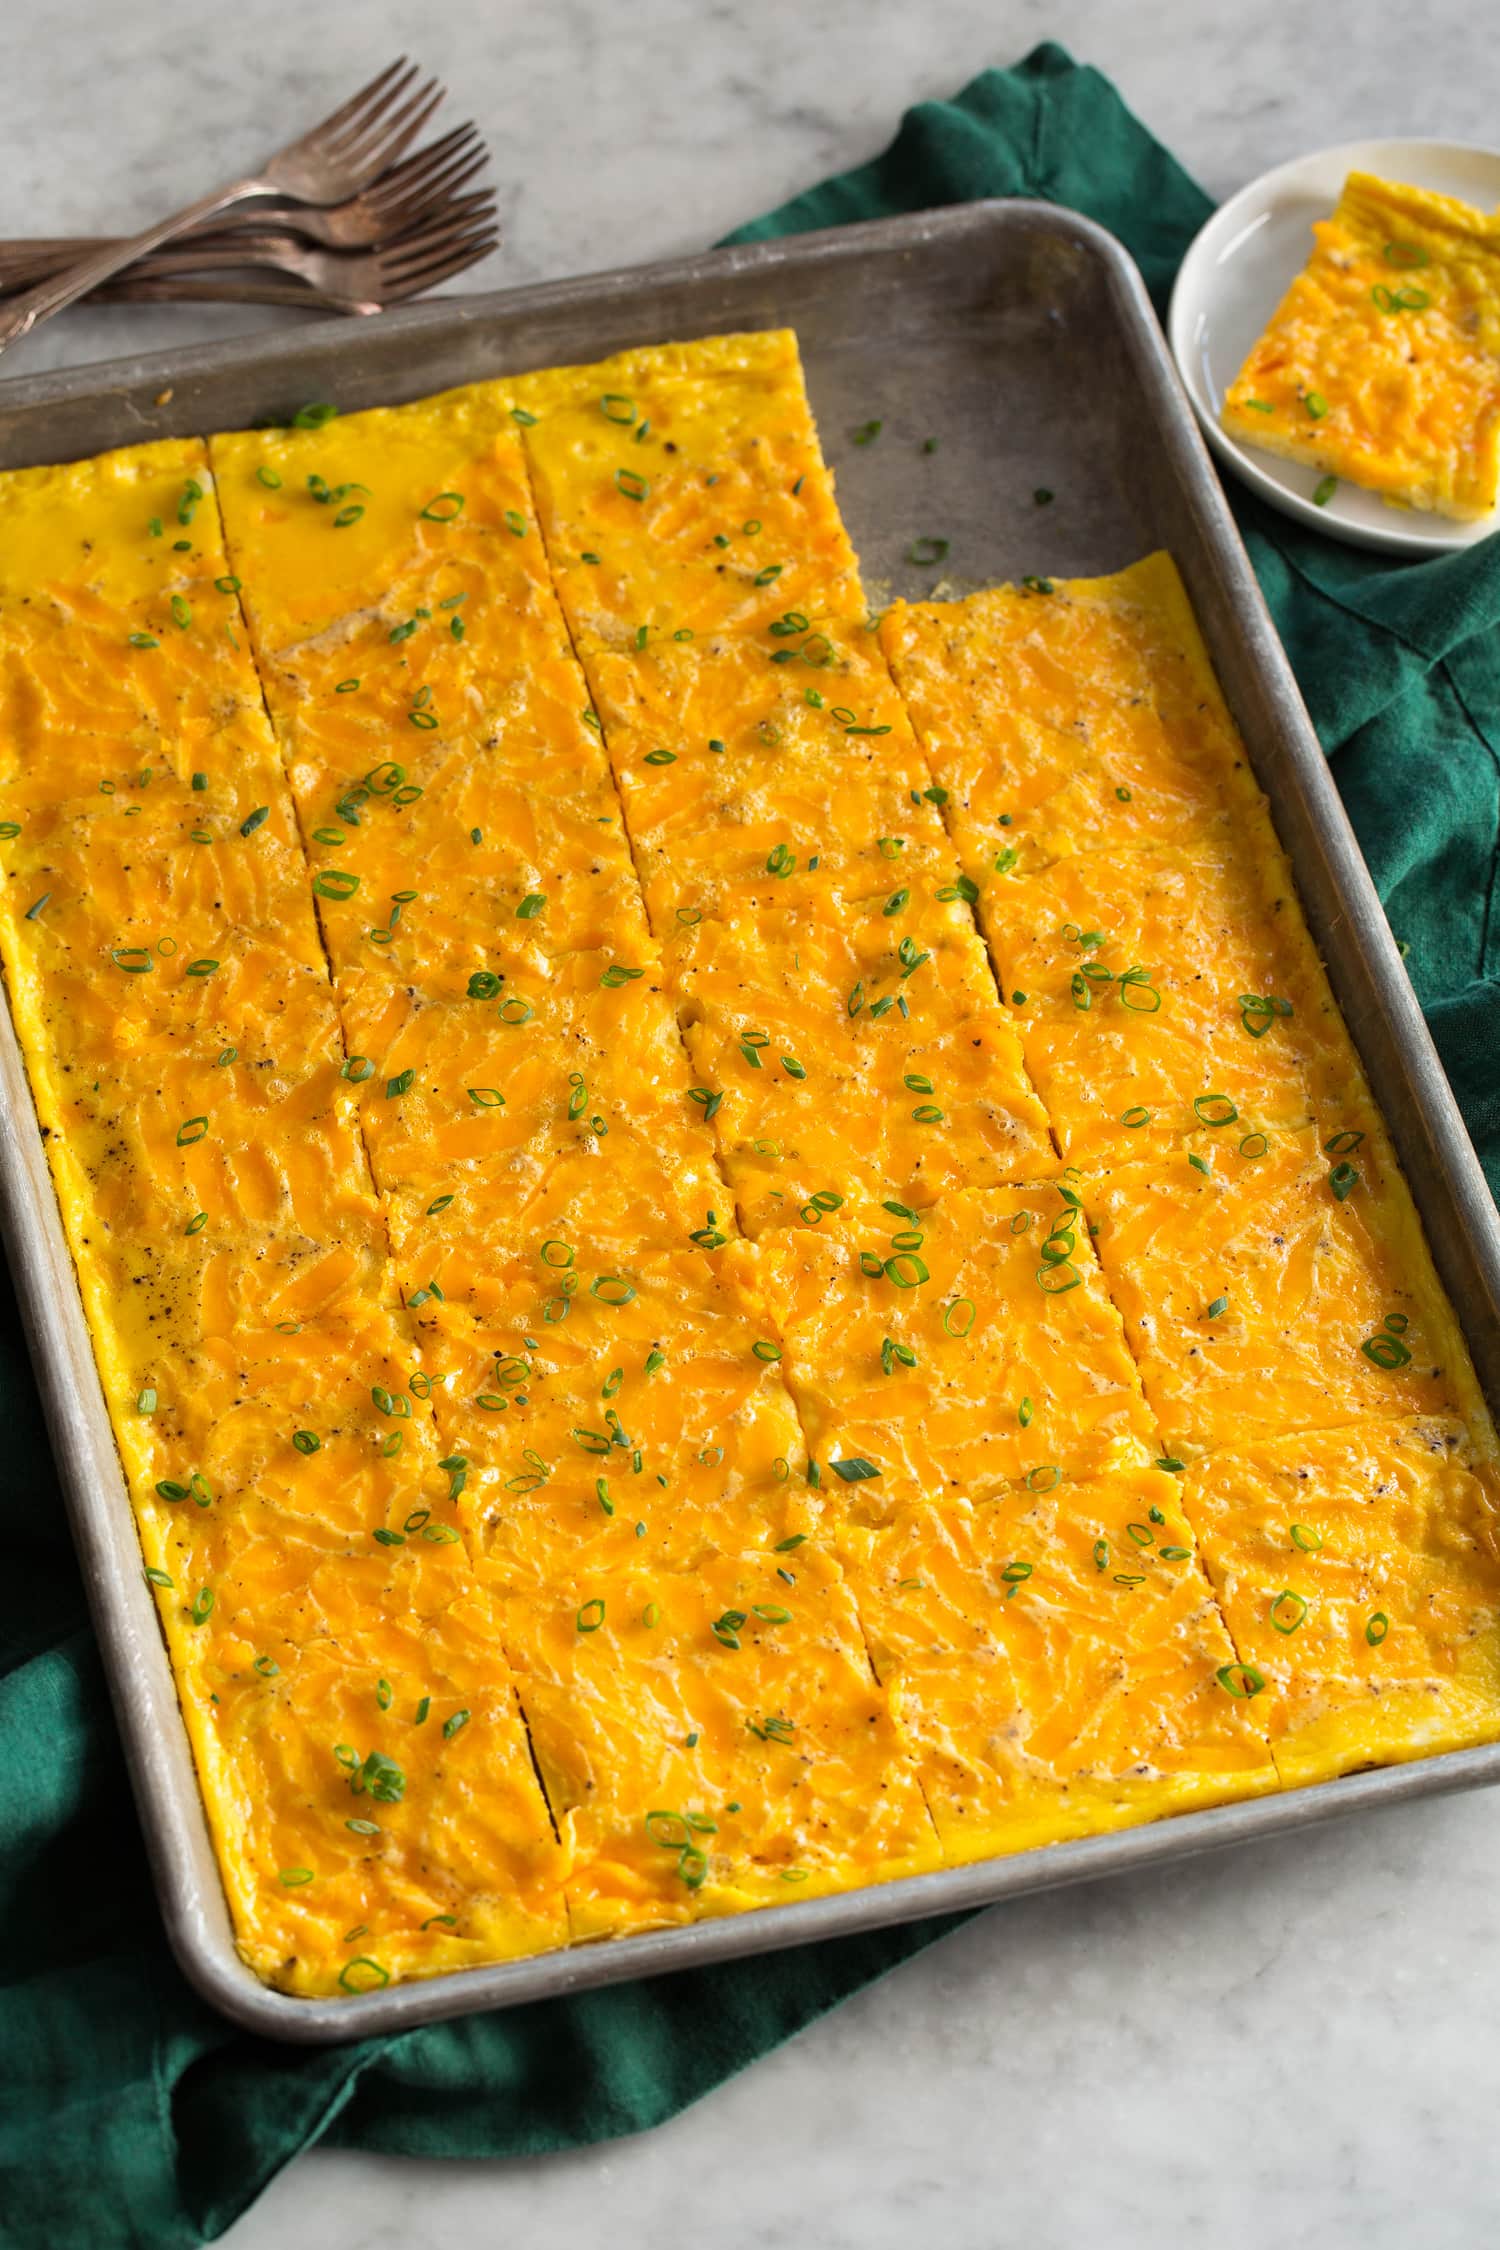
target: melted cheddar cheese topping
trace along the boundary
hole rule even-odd
[[[999,1502],[914,1506],[868,1539],[858,1574],[861,1609],[878,1673],[889,1685],[895,1718],[909,1744],[947,1859],[964,1862],[1094,1833],[1275,1787],[1277,1777],[1252,1698],[1226,1693],[1220,1674],[1239,1684],[1235,1650],[1193,1545],[1176,1479],[1149,1467],[1084,1483],[1018,1491]]]
[[[155,446],[5,478],[0,585],[0,954],[243,1955],[288,1992],[331,1992],[827,1892],[1079,1835],[1497,1731],[1495,1461],[1485,1409],[1179,581],[1163,555],[1105,581],[1033,584],[869,620],[790,338],[780,333],[665,347],[347,417]],[[1291,1479],[1319,1484],[1318,1545],[1281,1560]]]
[[[1263,1704],[1282,1777],[1293,1785],[1356,1768],[1465,1746],[1492,1736],[1500,1672],[1500,1563],[1492,1469],[1476,1456],[1466,1424],[1442,1416],[1381,1419],[1233,1445],[1193,1468],[1184,1493],[1229,1630],[1266,1682]]]
[[[1464,520],[1485,517],[1500,498],[1500,220],[1448,196],[1354,172],[1347,179],[1334,215],[1314,225],[1315,248],[1225,396],[1221,418],[1226,431],[1248,444],[1302,462],[1375,491],[1391,502]]]

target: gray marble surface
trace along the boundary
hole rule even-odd
[[[1492,2237],[1500,2207],[1500,1908],[1500,1795],[1420,1805],[1132,1881],[1036,1899],[982,1918],[668,2126],[636,2140],[522,2165],[443,2165],[314,2152],[287,2171],[226,2239],[238,2250],[525,2250],[542,2242],[881,2250],[1095,2249],[1466,2250]],[[942,0],[544,0],[530,6],[414,13],[394,0],[310,9],[267,0],[185,9],[166,0],[49,0],[8,43],[0,85],[0,232],[55,232],[143,222],[254,158],[267,138],[408,45],[453,85],[495,149],[508,243],[470,282],[485,287],[696,248],[802,185],[877,151],[908,100],[942,93],[1050,35],[1112,74],[1134,106],[1216,193],[1301,150],[1382,132],[1495,141],[1494,74],[1477,0],[1431,0],[1406,12],[1374,0]],[[281,315],[172,308],[75,312],[6,359],[9,374],[245,329]]]

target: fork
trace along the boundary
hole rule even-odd
[[[362,249],[411,230],[435,207],[458,198],[456,193],[485,168],[489,156],[474,124],[461,125],[391,168],[366,191],[327,210],[286,201],[260,202],[244,218],[255,229],[278,223],[327,248]],[[12,288],[61,270],[78,259],[113,247],[119,238],[61,238],[0,239],[0,289]],[[226,225],[213,224],[185,238],[212,263],[207,253],[232,250],[239,236],[238,214],[230,213]],[[155,257],[174,253],[154,254],[136,270],[152,272]]]
[[[485,191],[458,198],[435,208],[414,228],[365,252],[317,248],[290,231],[249,226],[153,252],[130,268],[111,289],[112,297],[142,282],[162,282],[221,269],[266,268],[297,277],[330,302],[365,311],[378,302],[416,291],[404,285],[407,277],[434,269],[437,280],[489,253],[500,241],[493,193]]]
[[[325,208],[346,202],[368,190],[408,148],[444,96],[435,80],[413,90],[420,73],[402,57],[310,132],[267,158],[259,171],[232,182],[132,238],[116,242],[29,289],[0,310],[0,352],[48,318],[144,256],[251,198],[270,196]]]
[[[325,312],[355,316],[373,309],[368,305],[356,305],[341,299],[328,299],[298,280],[268,278],[264,280],[191,276],[155,280],[137,279],[132,275],[101,285],[92,298],[95,303],[174,303],[265,304],[316,313]]]
[[[414,232],[365,252],[318,249],[287,233],[245,232],[228,248],[208,262],[196,247],[158,253],[146,264],[141,279],[153,281],[202,272],[205,263],[230,267],[262,267],[298,278],[328,303],[357,312],[374,312],[384,305],[425,291],[488,254],[500,241],[490,196],[480,195],[462,200],[478,209],[464,211],[455,206]]]

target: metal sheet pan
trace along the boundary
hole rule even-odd
[[[1042,570],[1068,575],[1110,572],[1159,545],[1176,555],[1284,842],[1337,995],[1387,1117],[1488,1396],[1500,1403],[1500,1222],[1136,270],[1118,244],[1084,219],[1034,203],[992,202],[411,310],[365,325],[334,323],[20,382],[0,388],[0,467],[59,461],[155,436],[229,428],[324,397],[346,409],[404,400],[463,382],[736,327],[795,326],[847,521],[875,589],[926,592],[903,557],[914,538],[940,533],[951,542],[951,566],[975,584]],[[341,2040],[945,1912],[1237,1843],[1378,1804],[1500,1780],[1500,1744],[1384,1768],[1295,1791],[874,1888],[335,1999],[296,1999],[264,1988],[237,1956],[177,1702],[14,1031],[0,1010],[0,1115],[9,1149],[0,1179],[0,1215],[169,1934],[182,1968],[202,1995],[241,2025],[283,2040]],[[877,441],[853,446],[852,431],[880,420]]]

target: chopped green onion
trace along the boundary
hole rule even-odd
[[[322,870],[314,876],[312,888],[318,896],[335,901],[345,901],[353,897],[360,884],[360,875],[350,870],[334,868]]]
[[[1236,1106],[1227,1096],[1220,1094],[1209,1094],[1195,1097],[1192,1105],[1195,1113],[1201,1123],[1213,1129],[1220,1128],[1237,1120],[1239,1114]]]
[[[832,1460],[831,1467],[842,1482],[851,1483],[876,1479],[881,1475],[880,1469],[872,1462],[860,1455]]]
[[[590,1294],[603,1303],[618,1307],[626,1305],[633,1301],[637,1293],[635,1286],[625,1276],[609,1274],[596,1276],[590,1286]]]
[[[356,1956],[344,1964],[338,1979],[340,1986],[349,1993],[359,1993],[382,1988],[390,1984],[390,1972],[383,1964],[369,1956]]]

